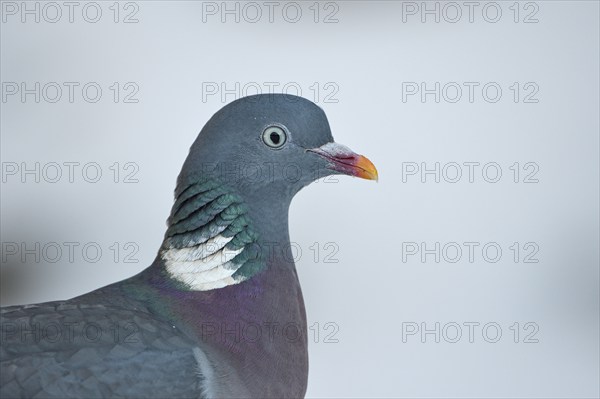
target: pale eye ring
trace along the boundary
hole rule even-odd
[[[262,137],[264,143],[268,146],[275,149],[280,148],[284,145],[287,140],[287,135],[285,131],[282,127],[275,125],[267,127],[263,132]]]

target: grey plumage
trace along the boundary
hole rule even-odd
[[[166,320],[161,320],[141,302],[131,300],[116,288],[112,288],[66,302],[61,301],[23,307],[15,306],[2,309],[2,345],[0,349],[2,398],[25,397],[29,398],[46,397],[80,398],[105,397],[175,397],[198,398],[202,382],[198,370],[198,365],[192,351],[196,344]],[[119,300],[112,303],[104,299],[105,294]]]

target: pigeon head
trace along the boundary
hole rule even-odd
[[[192,290],[208,290],[238,283],[247,279],[266,267],[273,257],[265,252],[273,242],[289,248],[288,223],[288,211],[292,198],[301,188],[322,177],[334,174],[344,174],[374,180],[378,177],[376,168],[366,157],[356,154],[346,147],[334,142],[325,113],[315,104],[301,97],[279,94],[268,94],[242,98],[225,106],[208,121],[193,144],[178,179],[173,206],[160,255],[170,275]],[[293,262],[280,257],[279,261],[293,266]]]
[[[370,179],[377,179],[377,170],[367,158],[356,154],[344,146],[334,142],[326,116],[322,109],[310,101],[301,97],[282,94],[267,94],[244,97],[225,106],[210,119],[197,138],[183,167],[179,182],[185,184],[197,174],[209,175],[219,179],[224,183],[238,188],[241,193],[251,195],[257,192],[273,194],[280,198],[289,199],[303,187],[315,180],[333,174],[345,174]]]

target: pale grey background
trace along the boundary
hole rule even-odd
[[[419,15],[402,18],[402,2],[336,2],[338,23],[313,23],[312,2],[300,3],[304,13],[298,23],[288,23],[276,12],[274,22],[234,22],[232,15],[222,24],[217,14],[202,22],[202,3],[141,1],[135,24],[113,23],[110,2],[101,2],[102,19],[96,24],[85,22],[77,8],[74,22],[38,23],[9,15],[1,25],[1,82],[98,82],[104,90],[99,103],[86,103],[79,94],[71,104],[65,97],[57,103],[22,101],[15,95],[1,104],[1,155],[3,163],[98,162],[104,173],[99,183],[89,184],[76,174],[75,182],[22,182],[12,175],[1,185],[2,242],[97,242],[104,251],[99,263],[84,262],[79,251],[71,264],[63,253],[62,261],[25,266],[2,264],[2,306],[68,298],[132,275],[151,263],[162,240],[176,176],[194,138],[208,118],[225,103],[217,95],[202,101],[202,82],[248,83],[297,82],[304,96],[314,100],[310,86],[317,81],[322,91],[317,101],[327,113],[335,139],[370,157],[380,171],[379,184],[343,177],[335,184],[316,183],[299,194],[291,207],[291,237],[304,251],[297,263],[307,306],[309,324],[321,323],[318,343],[312,338],[308,397],[599,397],[599,267],[598,246],[599,56],[598,1],[539,1],[538,23],[513,23],[512,2],[499,2],[503,15],[498,23],[485,22],[478,7],[471,24],[465,14],[458,23],[420,21]],[[402,183],[402,162],[468,162],[497,162],[503,169],[502,181],[491,185],[478,175],[473,183],[421,183],[416,176]],[[499,82],[504,94],[498,103],[486,103],[479,94],[473,102],[402,101],[402,82]],[[466,242],[498,242],[504,253],[498,263],[487,263],[479,255],[472,264],[463,257],[458,263],[411,260],[402,262],[402,242]],[[407,323],[498,323],[504,332],[498,343],[487,343],[477,329],[473,344],[464,336],[457,344],[412,336],[402,343],[402,324]],[[539,164],[538,184],[512,183],[509,166],[515,162]],[[138,184],[113,183],[108,167],[115,162],[136,162]],[[531,242],[539,244],[538,263],[513,263],[510,244]],[[137,103],[114,103],[108,88],[113,82],[138,84]],[[511,83],[536,82],[538,103],[512,102]],[[111,243],[138,243],[137,264],[113,261]],[[523,343],[523,325],[529,321],[539,326],[538,343]],[[324,263],[325,243],[336,243],[338,263]],[[336,343],[323,343],[326,322],[337,323]],[[336,103],[325,102],[325,83],[337,86]],[[521,326],[520,342],[515,344],[510,326],[517,321]],[[317,242],[322,251],[316,262],[309,247]],[[534,9],[520,2],[520,20]],[[321,7],[320,20],[331,10]]]

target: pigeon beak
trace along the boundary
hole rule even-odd
[[[306,150],[315,153],[326,159],[329,163],[328,167],[333,170],[339,173],[358,177],[370,180],[378,180],[378,171],[372,162],[366,157],[355,153],[347,147],[338,143],[330,142],[320,147]]]

